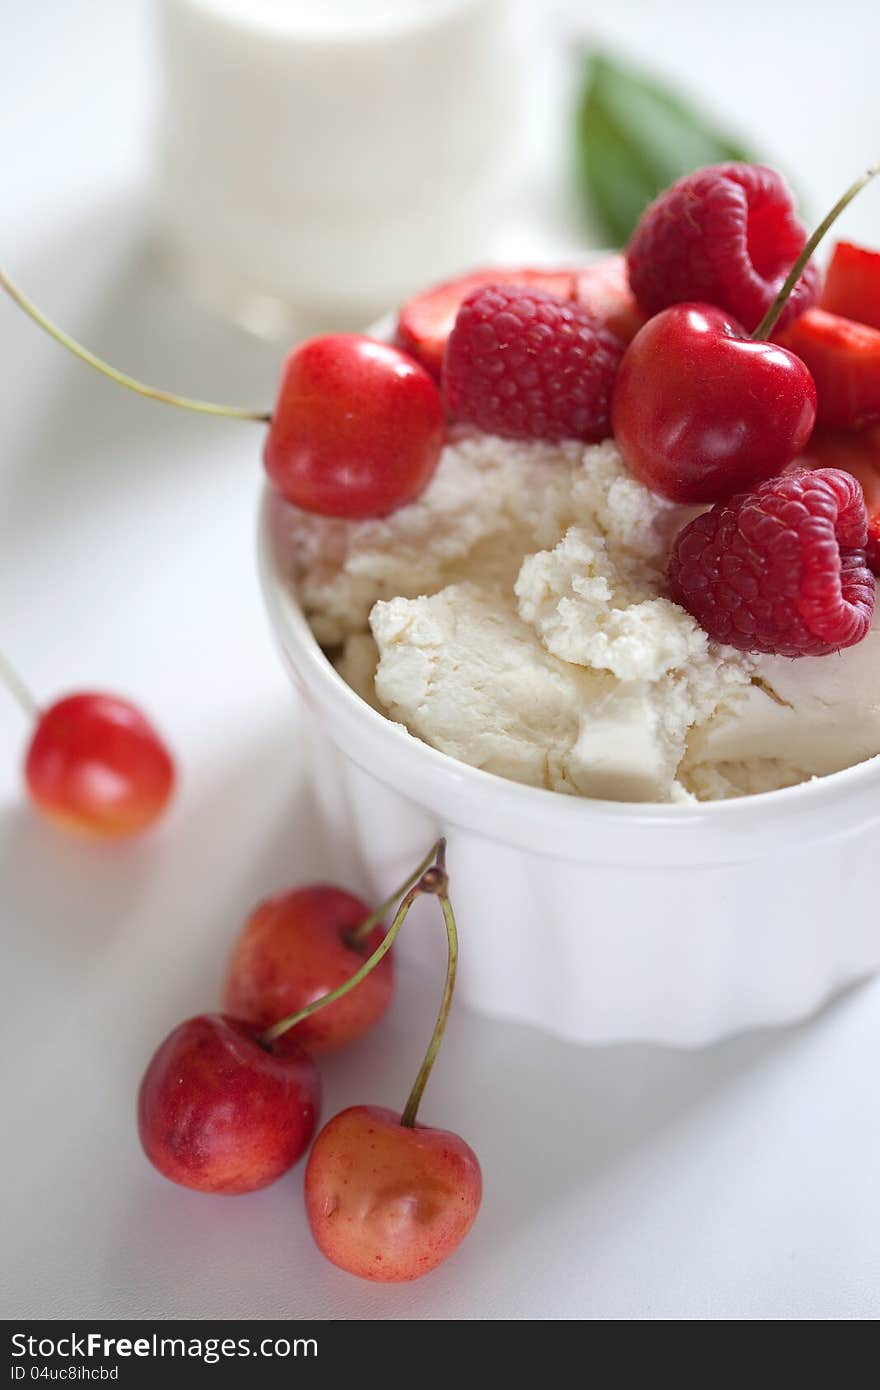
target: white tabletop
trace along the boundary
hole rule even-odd
[[[450,1263],[415,1286],[365,1286],[327,1266],[312,1248],[301,1204],[301,1168],[264,1193],[232,1201],[187,1193],[163,1181],[140,1155],[132,1117],[141,1068],[163,1033],[187,1014],[216,1007],[226,951],[250,905],[268,890],[326,875],[358,885],[345,846],[328,844],[312,814],[303,775],[301,716],[267,636],[253,566],[258,440],[251,426],[199,420],[128,397],[68,359],[4,303],[0,310],[0,643],[44,699],[79,685],[132,693],[162,726],[181,759],[183,781],[174,809],[156,835],[125,849],[67,840],[37,820],[22,799],[17,768],[27,729],[12,703],[0,698],[0,880],[4,1250],[4,1316],[696,1319],[867,1318],[880,1312],[880,1117],[880,983],[861,986],[806,1026],[750,1036],[695,1054],[632,1047],[579,1051],[523,1027],[489,1023],[458,1008],[424,1106],[425,1119],[461,1131],[485,1167],[485,1200],[475,1232]],[[132,372],[191,393],[270,405],[279,353],[178,303],[144,257],[142,196],[150,120],[148,4],[46,0],[7,16],[2,59],[0,258],[67,327]],[[880,22],[860,0],[838,3],[832,35],[848,48],[830,62],[826,7],[737,4],[720,54],[708,8],[679,4],[676,23],[634,0],[596,29],[679,74],[782,155],[818,208],[871,156],[864,133],[878,128],[873,62]],[[440,982],[403,979],[390,1017],[360,1049],[325,1064],[326,1114],[354,1102],[401,1103],[424,1043]],[[516,224],[503,246],[552,252],[576,240],[559,196],[544,216]],[[876,227],[876,196],[847,223],[853,236]]]

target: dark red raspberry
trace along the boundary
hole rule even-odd
[[[875,582],[866,564],[867,515],[861,485],[850,474],[838,469],[801,470],[770,479],[754,490],[717,504],[688,524],[676,538],[669,566],[670,595],[696,618],[713,640],[744,650],[794,657],[825,655],[860,642],[870,628],[875,602]]]
[[[454,415],[488,432],[515,438],[558,441],[568,437],[595,442],[610,435],[610,400],[613,383],[625,346],[615,335],[575,303],[568,303],[538,290],[497,284],[476,289],[464,299],[447,343],[443,368],[443,385],[448,406]]]
[[[732,162],[708,167],[682,178],[660,195],[644,212],[626,249],[630,284],[641,310],[650,316],[678,301],[703,301],[722,307],[751,332],[756,328],[806,242],[806,232],[796,216],[791,192],[780,174],[764,166]],[[795,286],[779,320],[779,328],[790,322],[815,302],[820,286],[820,272],[811,260]]]

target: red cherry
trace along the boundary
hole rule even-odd
[[[691,303],[672,306],[651,318],[635,337],[622,358],[612,396],[612,428],[625,461],[637,478],[659,494],[681,503],[712,502],[749,488],[784,469],[797,455],[810,437],[816,417],[816,389],[808,368],[795,354],[766,341],[750,341],[743,328],[723,311],[711,305]]]
[[[360,518],[387,514],[418,496],[430,480],[440,456],[445,432],[445,413],[437,386],[426,370],[396,348],[358,334],[334,334],[310,339],[293,349],[284,363],[280,389],[264,448],[264,463],[270,480],[285,499],[304,510],[337,517]]]
[[[106,837],[131,836],[147,828],[162,812],[174,788],[174,764],[159,735],[134,705],[113,695],[82,692],[62,699],[40,713],[26,756],[25,769],[26,782],[34,804],[47,818],[64,826]]]
[[[417,1124],[407,1128],[396,1113],[381,1107],[356,1106],[339,1113],[324,1127],[314,1144],[304,1177],[307,1213],[314,1238],[323,1254],[335,1265],[362,1278],[380,1282],[403,1282],[428,1273],[453,1253],[473,1225],[481,1200],[482,1182],[478,1160],[468,1145],[456,1134]]]
[[[240,1194],[268,1186],[290,1168],[306,1150],[314,1131],[320,1102],[320,1083],[314,1063],[296,1042],[283,1036],[266,1048],[257,1039],[257,1030],[245,1022],[220,1015],[202,1015],[184,1022],[165,1039],[149,1063],[139,1090],[138,1125],[141,1143],[149,1160],[163,1175],[183,1186],[210,1193]]]
[[[297,1012],[349,979],[380,944],[386,930],[379,924],[361,940],[353,940],[352,933],[370,914],[370,907],[348,892],[326,885],[312,885],[281,894],[259,905],[249,919],[234,948],[227,973],[224,1003],[227,1013],[249,1020],[263,1029]],[[339,1000],[307,1018],[289,1031],[311,1053],[338,1048],[362,1036],[381,1018],[391,1001],[394,979],[392,957],[389,952],[361,983]]]

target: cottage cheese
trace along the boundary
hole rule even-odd
[[[871,629],[863,642],[832,655],[794,660],[766,655],[755,659],[752,681],[734,707],[721,703],[711,718],[692,729],[680,772],[682,784],[702,800],[772,789],[839,771],[880,753],[880,608],[876,608]]]
[[[471,765],[525,783],[571,794],[634,801],[714,800],[787,786],[849,765],[880,751],[880,695],[865,706],[865,691],[880,690],[880,629],[840,656],[797,660],[746,655],[712,643],[691,616],[664,595],[664,575],[671,540],[693,513],[657,497],[629,475],[612,441],[596,446],[517,443],[463,431],[447,445],[433,481],[421,498],[383,520],[351,522],[290,513],[289,540],[293,580],[319,641],[329,649],[343,677],[370,704],[434,747]]]
[[[417,501],[380,520],[351,521],[317,517],[291,510],[288,549],[299,598],[319,640],[325,647],[343,643],[349,634],[369,631],[369,614],[377,599],[412,598],[438,591],[447,584],[469,579],[511,589],[524,555],[556,543],[567,527],[576,521],[576,486],[582,471],[584,447],[572,442],[556,446],[511,443],[488,435],[465,436],[447,446],[431,485]]]

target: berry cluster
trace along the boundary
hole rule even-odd
[[[96,368],[135,391],[203,412],[268,422],[263,461],[270,480],[285,500],[309,512],[354,519],[382,516],[415,499],[429,483],[441,456],[448,417],[514,439],[599,441],[612,433],[631,472],[652,490],[679,503],[726,505],[727,500],[784,473],[808,447],[818,464],[842,469],[862,483],[867,526],[864,554],[856,546],[845,563],[880,569],[880,515],[876,423],[880,421],[880,254],[842,242],[837,246],[823,293],[812,253],[827,229],[880,166],[865,171],[808,240],[783,178],[767,167],[725,162],[683,177],[646,208],[625,252],[587,268],[481,270],[417,294],[400,310],[394,346],[359,334],[329,334],[294,347],[284,363],[276,407],[270,415],[175,397],[125,376],[70,341],[0,272],[0,284],[41,326]],[[752,649],[811,655],[816,643],[793,623],[785,639],[755,630]],[[713,638],[725,641],[721,608],[692,599],[692,584],[675,590]],[[828,650],[857,641],[862,624],[848,624],[829,609]],[[766,554],[767,571],[776,573],[776,555]],[[842,583],[844,555],[835,559]],[[718,518],[717,536],[729,534]]]
[[[632,473],[651,489],[682,504],[715,504],[679,538],[670,568],[670,590],[715,639],[750,650],[797,656],[824,654],[862,640],[870,625],[875,592],[868,566],[880,571],[880,458],[872,420],[880,420],[880,255],[841,242],[837,248],[819,308],[820,275],[810,256],[818,236],[808,240],[782,176],[762,166],[729,163],[701,170],[678,181],[645,210],[626,251],[567,281],[562,271],[541,282],[536,271],[476,275],[416,297],[401,313],[397,340],[436,374],[443,339],[441,386],[449,413],[484,430],[513,438],[598,440],[612,433]],[[808,462],[824,470],[814,483],[785,479],[786,470],[809,448]],[[831,524],[825,512],[843,492],[849,497],[846,514]],[[843,197],[825,227],[871,175],[871,171]]]

